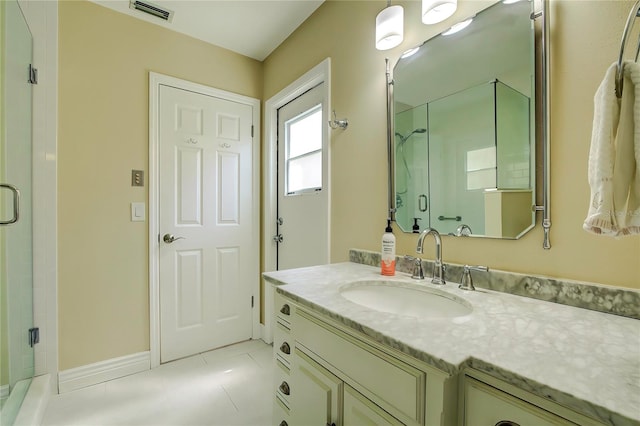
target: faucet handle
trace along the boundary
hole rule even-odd
[[[424,278],[424,271],[422,266],[422,262],[421,258],[408,255],[406,255],[403,257],[407,260],[414,261],[414,266],[411,278],[419,280],[423,280]]]
[[[472,277],[470,271],[472,270],[481,271],[485,271],[485,272],[489,271],[489,268],[485,266],[476,266],[464,265],[461,283],[459,286],[460,289],[474,292],[475,288],[472,281]]]

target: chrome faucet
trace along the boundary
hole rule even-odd
[[[471,228],[467,225],[465,224],[461,224],[463,225],[458,226],[455,233],[455,236],[468,236],[472,234],[472,232]]]
[[[436,251],[435,255],[436,257],[434,265],[432,283],[442,285],[446,283],[444,275],[445,267],[442,261],[442,246],[441,237],[438,231],[432,228],[427,228],[421,233],[417,243],[416,253],[423,254],[423,248],[424,240],[427,235],[433,235],[435,240],[436,247]]]

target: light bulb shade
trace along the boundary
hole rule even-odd
[[[422,22],[425,24],[433,24],[438,23],[453,15],[457,8],[457,0],[422,0]]]
[[[397,46],[403,41],[403,37],[404,27],[403,29],[404,11],[401,5],[394,5],[384,9],[377,15],[376,20],[375,44],[377,50],[387,50]]]

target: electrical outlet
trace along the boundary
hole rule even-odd
[[[144,185],[144,171],[140,170],[132,170],[131,177],[131,186],[136,186],[143,187]]]

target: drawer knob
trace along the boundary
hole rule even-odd
[[[497,426],[521,426],[517,423],[512,421],[506,420],[501,420],[494,425]]]
[[[286,354],[290,354],[290,347],[288,343],[286,342],[284,342],[280,347],[280,351]]]
[[[290,389],[288,383],[285,381],[283,381],[279,387],[279,389],[282,393],[286,395],[290,395]]]
[[[284,420],[282,420],[279,425],[280,426],[288,426],[288,423]]]
[[[284,304],[280,310],[281,313],[285,315],[290,315],[290,306],[288,304]]]

